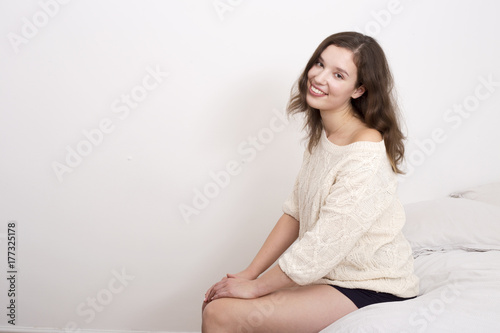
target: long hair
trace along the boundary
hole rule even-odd
[[[357,68],[357,78],[356,87],[364,86],[365,92],[359,97],[350,101],[355,116],[359,118],[370,128],[376,129],[382,134],[385,144],[388,157],[394,172],[403,174],[398,166],[404,159],[404,136],[400,128],[399,111],[393,91],[394,83],[385,54],[379,44],[371,37],[355,32],[341,32],[327,37],[317,48],[311,57],[291,93],[287,108],[287,113],[292,114],[304,112],[306,121],[304,127],[308,133],[308,148],[310,152],[319,143],[323,126],[319,110],[309,106],[306,101],[308,76],[308,72],[317,61],[321,54],[328,46],[333,45],[347,49],[353,52],[353,61]]]

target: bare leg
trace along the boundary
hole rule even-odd
[[[318,332],[345,315],[357,309],[354,303],[336,289],[328,285],[313,285],[280,290],[268,295],[255,299],[224,298],[212,301],[203,309],[202,333],[256,333],[263,332],[268,333],[277,332],[298,333]]]

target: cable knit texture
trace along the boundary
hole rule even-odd
[[[414,275],[412,251],[409,244],[401,232],[405,219],[404,209],[397,198],[397,175],[393,172],[387,156],[384,142],[357,142],[344,146],[339,146],[329,141],[324,130],[321,139],[311,154],[306,150],[304,154],[303,163],[290,196],[283,206],[283,211],[300,222],[299,238],[278,261],[280,267],[293,281],[300,285],[315,284],[330,284],[348,288],[359,288],[389,293],[402,297],[410,297],[418,295],[418,278]]]

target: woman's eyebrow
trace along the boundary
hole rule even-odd
[[[347,71],[339,67],[335,66],[334,65],[334,69],[347,75],[348,77],[349,75]],[[320,55],[318,58],[318,61],[324,64],[324,61],[322,57]]]
[[[344,73],[345,75],[349,76],[349,75],[346,70],[342,69],[343,68],[336,67],[336,69],[340,72]]]

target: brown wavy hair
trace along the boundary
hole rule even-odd
[[[357,68],[357,79],[356,88],[363,85],[366,91],[359,97],[350,101],[355,116],[359,118],[370,128],[376,129],[382,134],[385,144],[388,157],[394,172],[403,174],[398,165],[404,160],[404,136],[400,128],[399,111],[394,93],[394,83],[385,54],[380,46],[374,38],[355,32],[341,32],[328,37],[318,46],[292,90],[287,109],[288,115],[305,112],[305,120],[304,129],[307,129],[309,141],[308,148],[310,152],[319,143],[323,126],[319,110],[309,106],[306,101],[308,76],[308,72],[318,60],[321,54],[328,46],[333,45],[347,49],[353,52],[353,61]]]

